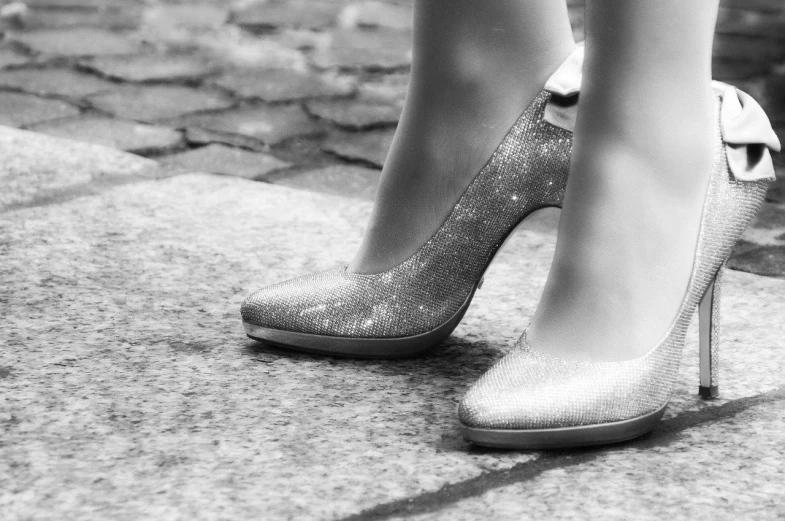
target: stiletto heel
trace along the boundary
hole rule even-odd
[[[719,396],[718,382],[719,378],[720,317],[720,307],[722,280],[726,264],[723,264],[718,271],[702,298],[699,305],[699,328],[700,380],[699,395],[704,398],[715,398]]]
[[[769,150],[779,151],[780,144],[763,110],[752,98],[730,86],[714,82],[719,110],[715,161],[706,195],[691,277],[677,315],[661,341],[640,358],[616,362],[582,362],[551,356],[535,350],[528,344],[525,332],[515,348],[480,378],[461,401],[458,412],[464,437],[477,444],[498,447],[528,449],[576,447],[624,441],[644,434],[653,428],[666,409],[676,383],[686,332],[697,307],[700,315],[700,395],[707,397],[717,396],[721,272],[737,241],[764,201],[768,183],[775,175]]]

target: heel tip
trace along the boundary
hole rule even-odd
[[[699,386],[699,395],[704,398],[717,398],[719,395],[719,391],[718,386]]]

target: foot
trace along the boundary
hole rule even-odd
[[[707,87],[706,96],[689,107],[671,108],[646,120],[646,110],[623,112],[603,119],[602,113],[585,119],[592,123],[576,129],[572,166],[561,217],[557,250],[543,296],[527,333],[528,342],[536,350],[564,358],[586,361],[613,361],[637,358],[654,348],[666,334],[684,299],[692,270],[702,212],[717,142],[715,131],[714,99]]]
[[[557,3],[530,6],[515,0],[480,3],[471,0],[437,0],[416,3],[412,75],[402,116],[383,170],[372,216],[359,251],[349,266],[349,272],[380,273],[398,265],[413,255],[441,226],[460,197],[491,156],[514,123],[540,91],[547,80],[574,48],[565,6]]]
[[[556,63],[551,70],[543,71],[542,77],[528,78],[529,88],[522,88],[522,79],[512,78],[502,81],[481,71],[442,78],[438,81],[412,81],[404,110],[382,173],[372,217],[359,251],[349,267],[351,272],[378,273],[389,269],[408,259],[437,231],[461,196],[491,156],[514,123],[540,91],[548,76],[561,63]]]

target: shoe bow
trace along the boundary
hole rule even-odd
[[[745,181],[753,181],[765,179],[775,180],[775,172],[770,152],[779,152],[781,148],[780,142],[763,109],[750,95],[730,85],[715,81],[712,85],[722,98],[720,121],[723,140],[725,144],[728,162],[731,172],[736,180]]]
[[[571,54],[551,76],[545,84],[544,90],[550,93],[551,97],[546,105],[543,119],[553,125],[570,131],[574,131],[577,112],[578,95],[580,91],[584,56],[584,44],[579,44]]]

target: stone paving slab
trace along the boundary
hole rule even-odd
[[[375,169],[351,165],[333,165],[327,167],[290,174],[285,173],[278,176],[274,174],[264,179],[275,184],[319,192],[358,198],[373,201],[377,190],[381,172]]]
[[[377,28],[400,29],[411,29],[413,25],[413,7],[409,1],[404,5],[398,5],[375,0],[367,0],[353,3],[345,7],[338,16],[338,23],[340,27]]]
[[[783,8],[782,2],[778,0],[722,0],[722,3],[725,7],[741,9],[748,9],[754,11],[765,13],[781,13]]]
[[[734,256],[730,259],[729,264],[731,268],[767,276],[776,277],[782,277],[785,272],[785,246],[781,245],[769,246],[758,246],[753,244],[747,243],[742,251],[734,252]],[[785,242],[785,235],[779,236],[780,242]]]
[[[355,100],[311,100],[306,105],[307,111],[313,116],[330,121],[340,127],[352,130],[362,130],[381,126],[393,127],[397,124],[401,113],[401,107],[375,102]]]
[[[309,118],[303,109],[297,105],[285,106],[246,106],[224,111],[190,115],[174,120],[163,120],[162,124],[188,129],[190,138],[193,130],[194,139],[200,142],[223,141],[220,134],[227,135],[227,141],[231,143],[231,136],[254,140],[267,145],[273,145],[297,136],[317,136],[323,133],[322,128]]]
[[[269,154],[259,153],[219,144],[212,144],[207,146],[168,156],[162,160],[166,164],[175,166],[186,172],[203,172],[243,177],[249,179],[255,179],[260,178],[272,172],[288,168],[292,165]]]
[[[97,116],[61,119],[51,122],[47,122],[29,127],[34,131],[57,137],[74,139],[85,142],[97,144],[143,155],[159,154],[181,147],[184,140],[181,132],[166,127],[119,119]]]
[[[13,515],[87,519],[190,518],[338,519],[399,502],[419,504],[421,497],[534,464],[548,455],[474,449],[456,434],[455,405],[467,386],[512,345],[533,312],[554,250],[555,236],[532,228],[520,230],[498,256],[463,323],[445,344],[427,356],[403,361],[356,361],[294,354],[245,339],[238,317],[238,304],[256,287],[347,261],[356,247],[370,211],[368,203],[224,177],[194,174],[124,186],[64,203],[17,210],[0,218],[4,262],[0,266],[0,300],[5,304],[0,367],[5,432],[0,449],[0,504]],[[667,416],[671,421],[724,412],[724,407],[771,392],[782,386],[785,282],[732,271],[727,278],[721,401],[704,402],[694,394],[697,382],[695,330],[691,335],[676,394]],[[783,438],[782,431],[770,429],[768,416],[757,415],[731,438],[695,430],[691,437],[716,440],[718,455],[757,456],[739,437],[746,436],[751,447],[758,436]],[[617,462],[603,473],[625,473],[633,458],[667,464],[662,447],[642,441],[607,452]],[[682,482],[675,476],[642,473],[638,496],[654,505]],[[532,505],[517,498],[505,506],[522,516],[550,494],[547,484],[529,491]],[[714,473],[729,467],[722,459],[706,458]]]
[[[81,62],[81,66],[97,72],[106,77],[132,82],[179,81],[194,81],[216,73],[220,68],[203,57],[188,55],[141,54],[134,56],[109,56],[99,57]]]
[[[94,27],[115,30],[130,30],[138,27],[142,19],[142,11],[141,6],[126,2],[121,8],[106,6],[94,9],[76,8],[54,8],[50,6],[35,7],[29,8],[21,20],[21,25],[28,30],[63,29],[71,28]]]
[[[388,103],[402,107],[405,97],[410,75],[407,73],[394,73],[385,75],[363,83],[359,87],[359,98],[366,101],[372,101]]]
[[[222,93],[193,89],[188,87],[171,85],[124,85],[107,92],[88,96],[87,99],[91,105],[100,110],[124,118],[151,122],[152,121],[178,117],[190,113],[205,111],[224,109],[233,105],[233,101]]]
[[[290,101],[311,98],[345,96],[352,94],[355,86],[349,81],[342,81],[336,78],[325,78],[317,74],[281,69],[270,70],[240,70],[229,73],[213,81],[214,84],[234,93],[243,98],[258,99],[270,102]]]
[[[183,3],[169,2],[149,2],[151,7],[145,13],[146,18],[166,19],[173,28],[186,28],[206,31],[219,28],[227,22],[230,12],[226,5],[229,2],[187,2]]]
[[[272,0],[268,2],[242,2],[233,10],[232,17],[233,22],[250,30],[265,30],[277,27],[286,26],[314,29],[321,29],[332,24],[348,1],[342,0]]]
[[[118,87],[115,84],[92,75],[81,73],[68,69],[51,69],[19,69],[0,72],[0,86],[7,88],[16,89],[32,94],[49,95],[78,98],[99,92],[108,90]]]
[[[121,7],[127,4],[127,0],[25,0],[25,4],[34,8],[62,8],[78,10],[101,10]]]
[[[739,34],[724,34],[720,33],[716,35],[713,52],[715,58],[726,58],[745,59],[753,61],[766,62],[771,62],[781,59],[785,52],[785,40],[781,40],[754,38]]]
[[[16,65],[21,65],[30,62],[32,58],[29,56],[19,52],[6,46],[2,46],[0,49],[0,69]]]
[[[411,62],[411,44],[412,36],[410,31],[382,29],[373,32],[357,29],[340,29],[333,32],[328,45],[316,49],[313,55],[313,61],[318,67],[357,70],[369,70],[380,71],[401,69],[409,66]]]
[[[734,253],[729,262],[729,266],[736,269],[768,276],[784,277],[785,273],[785,205],[779,202],[766,202],[745,231],[741,240],[734,249]],[[769,199],[773,193],[770,189]]]
[[[80,111],[75,105],[59,100],[42,98],[24,93],[8,92],[0,92],[0,125],[20,127],[45,121],[77,115]]]
[[[45,203],[99,190],[104,186],[158,175],[159,166],[156,162],[99,145],[92,145],[65,139],[57,139],[38,133],[14,129],[0,126],[0,155],[4,158],[0,168],[0,183],[4,187],[0,192],[0,213],[17,208]]]
[[[785,32],[782,31],[783,22],[785,21],[781,12],[773,16],[769,13],[749,10],[749,6],[745,6],[743,9],[721,6],[718,13],[717,32],[721,34],[738,34],[776,39],[785,39]]]
[[[35,31],[10,35],[10,39],[23,44],[36,52],[51,55],[60,55],[73,57],[133,54],[139,50],[139,44],[125,36],[108,30],[91,28],[79,28],[78,30],[58,29]]]
[[[394,136],[394,129],[380,129],[361,133],[351,132],[333,132],[325,140],[322,146],[323,150],[346,160],[363,162],[381,168],[383,165]]]

